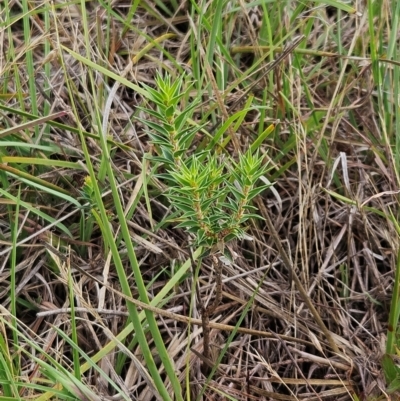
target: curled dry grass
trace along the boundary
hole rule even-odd
[[[233,266],[226,266],[223,273],[223,299],[211,320],[232,327],[224,331],[214,326],[211,333],[214,361],[227,344],[224,356],[210,379],[201,371],[202,338],[200,325],[178,321],[172,313],[200,319],[198,295],[205,302],[213,302],[213,267],[204,262],[198,274],[199,292],[196,296],[190,270],[156,306],[166,312],[156,317],[186,397],[210,399],[267,400],[344,400],[384,395],[385,384],[380,362],[384,347],[398,236],[396,229],[398,177],[390,139],[382,124],[376,84],[368,57],[368,20],[329,8],[305,7],[296,19],[285,7],[266,5],[275,22],[264,20],[260,27],[251,26],[254,10],[239,1],[224,13],[222,36],[232,60],[224,60],[226,86],[247,75],[254,62],[261,58],[260,68],[279,55],[279,51],[293,35],[306,34],[306,39],[265,77],[263,70],[225,92],[214,92],[208,75],[195,88],[204,91],[204,102],[195,117],[209,116],[208,131],[227,113],[219,107],[234,105],[252,82],[259,82],[253,89],[253,104],[267,107],[248,114],[237,132],[238,143],[244,151],[270,123],[277,126],[261,146],[270,162],[274,190],[265,192],[256,203],[262,216],[270,216],[282,246],[311,301],[330,332],[339,352],[335,354],[285,267],[274,237],[264,222],[254,222],[248,231],[254,240],[234,244],[238,257]],[[98,139],[99,132],[96,104],[104,114],[107,96],[116,81],[76,59],[66,48],[135,83],[152,83],[156,70],[162,68],[176,74],[195,69],[194,53],[206,67],[207,31],[198,13],[185,3],[169,15],[161,8],[141,4],[124,27],[131,4],[116,1],[110,9],[98,2],[87,2],[88,20],[84,23],[79,5],[10,2],[2,11],[1,41],[4,57],[1,63],[3,129],[15,127],[16,131],[7,136],[1,134],[1,177],[3,186],[0,210],[0,255],[2,316],[8,322],[12,309],[10,291],[15,293],[18,335],[3,321],[2,336],[9,339],[17,337],[21,349],[18,392],[21,397],[51,398],[51,394],[28,383],[44,384],[51,375],[33,356],[33,342],[71,373],[76,372],[74,353],[78,352],[81,388],[71,377],[53,392],[63,398],[62,387],[81,399],[113,399],[154,399],[151,383],[146,377],[143,358],[131,332],[125,336],[127,314],[124,298],[75,269],[76,264],[117,291],[121,287],[98,224],[85,209],[83,232],[81,211],[68,200],[81,197],[86,173],[84,150],[76,129],[83,130],[91,161],[103,190],[103,201],[115,234],[119,228],[102,163],[112,163],[122,204],[129,212],[129,228],[149,294],[154,298],[181,266],[191,261],[187,235],[164,221],[169,205],[160,192],[164,184],[148,174],[147,188],[151,214],[143,190],[143,155],[150,150],[144,128],[134,117],[145,98],[122,84],[117,89],[109,113],[109,143],[112,159],[104,161]],[[53,125],[20,126],[32,118],[62,111],[68,112]],[[138,296],[123,242],[116,236],[134,298]],[[68,251],[66,259],[45,249],[44,242]],[[75,333],[77,347],[66,340],[55,327],[70,336]],[[276,39],[277,52],[266,46],[268,34]],[[93,71],[97,91],[90,89],[89,70]],[[85,47],[84,26],[89,34],[90,49]],[[76,307],[72,311],[69,296],[72,289]],[[13,359],[12,344],[2,346]],[[242,331],[246,328],[265,333],[256,335]],[[268,23],[281,33],[267,32]],[[205,136],[199,133],[196,142],[200,146]],[[53,222],[38,214],[38,210],[53,218]],[[83,352],[93,361],[84,364]],[[226,342],[232,330],[237,330],[232,340]],[[42,186],[32,186],[35,177]],[[19,215],[16,208],[19,189]],[[112,387],[107,376],[119,387]]]

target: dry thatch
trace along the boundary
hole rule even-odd
[[[266,220],[253,222],[247,233],[253,238],[234,244],[237,260],[223,269],[223,299],[211,318],[211,333],[212,367],[238,320],[239,327],[212,379],[206,383],[202,361],[203,342],[199,304],[213,301],[215,278],[212,265],[205,260],[199,274],[197,296],[193,295],[192,273],[184,277],[157,311],[159,326],[184,388],[187,377],[192,399],[206,387],[203,399],[272,400],[345,400],[382,395],[386,389],[381,364],[385,341],[398,238],[393,216],[397,216],[397,177],[391,161],[392,154],[382,135],[374,98],[376,93],[369,65],[316,52],[303,55],[301,75],[293,52],[274,66],[273,72],[264,76],[269,58],[276,59],[281,52],[272,52],[260,65],[260,73],[246,80],[259,102],[268,90],[268,117],[250,112],[236,134],[243,151],[255,140],[261,117],[278,127],[262,146],[271,164],[270,179],[275,186],[258,198],[257,207]],[[60,120],[71,127],[81,126],[86,132],[97,133],[95,104],[103,106],[114,81],[94,71],[97,93],[90,88],[88,67],[62,49],[62,45],[133,82],[153,84],[156,71],[162,67],[177,74],[176,64],[191,71],[190,39],[201,21],[190,18],[190,4],[183,3],[171,18],[150,4],[138,8],[130,22],[134,28],[125,31],[120,18],[127,16],[130,2],[112,2],[112,15],[96,2],[86,3],[91,49],[86,49],[80,7],[56,2],[54,16],[47,29],[40,13],[31,15],[31,43],[24,42],[22,22],[16,21],[0,34],[3,50],[14,47],[14,62],[3,60],[0,69],[8,94],[24,89],[26,111],[32,111],[25,54],[32,51],[35,73],[37,110],[52,112],[75,109]],[[68,260],[59,259],[60,274],[54,274],[55,267],[41,241],[50,237],[49,226],[27,213],[20,213],[19,224],[26,242],[18,248],[17,293],[22,302],[17,314],[41,347],[67,365],[72,352],[68,344],[53,333],[52,325],[70,333],[69,307],[66,268],[72,268],[80,348],[92,357],[123,329],[127,318],[124,298],[75,269],[76,265],[118,291],[119,283],[113,264],[105,256],[100,229],[95,225],[91,238],[82,238],[79,228],[79,210],[55,201],[45,192],[32,193],[26,186],[23,197],[68,226],[75,239],[61,238],[72,249]],[[172,226],[153,227],[169,213],[169,204],[156,189],[164,183],[155,181],[150,193],[151,217],[143,197],[139,202],[129,224],[144,279],[149,285],[149,294],[155,296],[180,264],[190,259],[187,233]],[[135,186],[141,176],[143,155],[149,148],[145,127],[132,117],[144,99],[122,84],[114,95],[109,118],[113,168],[119,182],[120,197],[124,207],[135,201]],[[225,10],[223,36],[231,41],[230,52],[238,59],[236,72],[227,64],[227,87],[265,53],[255,45],[260,43],[260,28],[254,22],[254,12],[240,1]],[[142,355],[135,345],[126,356],[123,366],[116,366],[115,348],[98,364],[132,399],[151,400],[154,396],[140,368]],[[54,160],[84,161],[79,135],[54,126],[49,132],[41,131],[41,141],[55,146]],[[239,110],[248,94],[243,83],[226,93],[204,92],[204,102],[195,115],[199,120],[214,108],[223,120],[229,107]],[[2,306],[9,306],[11,226],[7,220],[7,203],[3,202],[0,215]],[[79,197],[85,175],[84,169],[52,168],[39,177],[70,192],[70,196]],[[337,53],[337,43],[320,43],[326,24],[337,24],[337,14],[328,9],[325,21],[316,21],[304,48]],[[360,38],[367,21],[346,15],[342,27],[342,47],[348,48]],[[102,399],[114,399],[113,389],[91,368],[85,374],[86,385]],[[336,351],[321,329],[294,280],[295,274],[332,337]],[[94,168],[100,169],[101,149],[96,138],[86,137]],[[104,199],[115,233],[119,227],[105,180]],[[21,124],[21,115],[2,112],[8,126]],[[22,364],[27,377],[35,377],[37,366],[26,359]],[[17,16],[24,10],[19,1],[9,1],[9,9]],[[128,277],[132,273],[122,242],[120,248]],[[11,179],[9,190],[16,194],[20,181]],[[10,98],[7,106],[20,108],[20,101]],[[197,37],[196,44],[204,47],[207,37]],[[45,58],[44,43],[50,43],[51,51]],[[211,120],[206,128],[211,134],[216,122]],[[26,132],[20,132],[25,142],[32,143]],[[40,313],[34,313],[27,305],[35,305]],[[199,133],[195,140],[199,143],[205,138]],[[270,218],[276,235],[267,224]],[[131,276],[133,296],[136,287]],[[18,154],[10,147],[9,155]],[[35,175],[35,166],[28,173]]]

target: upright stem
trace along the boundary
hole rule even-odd
[[[216,255],[212,255],[213,266],[215,269],[214,273],[216,282],[216,293],[214,301],[206,308],[202,307],[202,317],[203,339],[203,354],[206,359],[210,359],[210,337],[209,316],[213,313],[220,303],[222,298],[222,264]]]

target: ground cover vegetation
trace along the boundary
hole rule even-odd
[[[398,321],[400,312],[399,214],[400,151],[399,64],[399,2],[387,0],[345,1],[202,0],[198,1],[46,1],[10,0],[0,3],[0,312],[0,400],[373,400],[398,399],[400,386]]]

